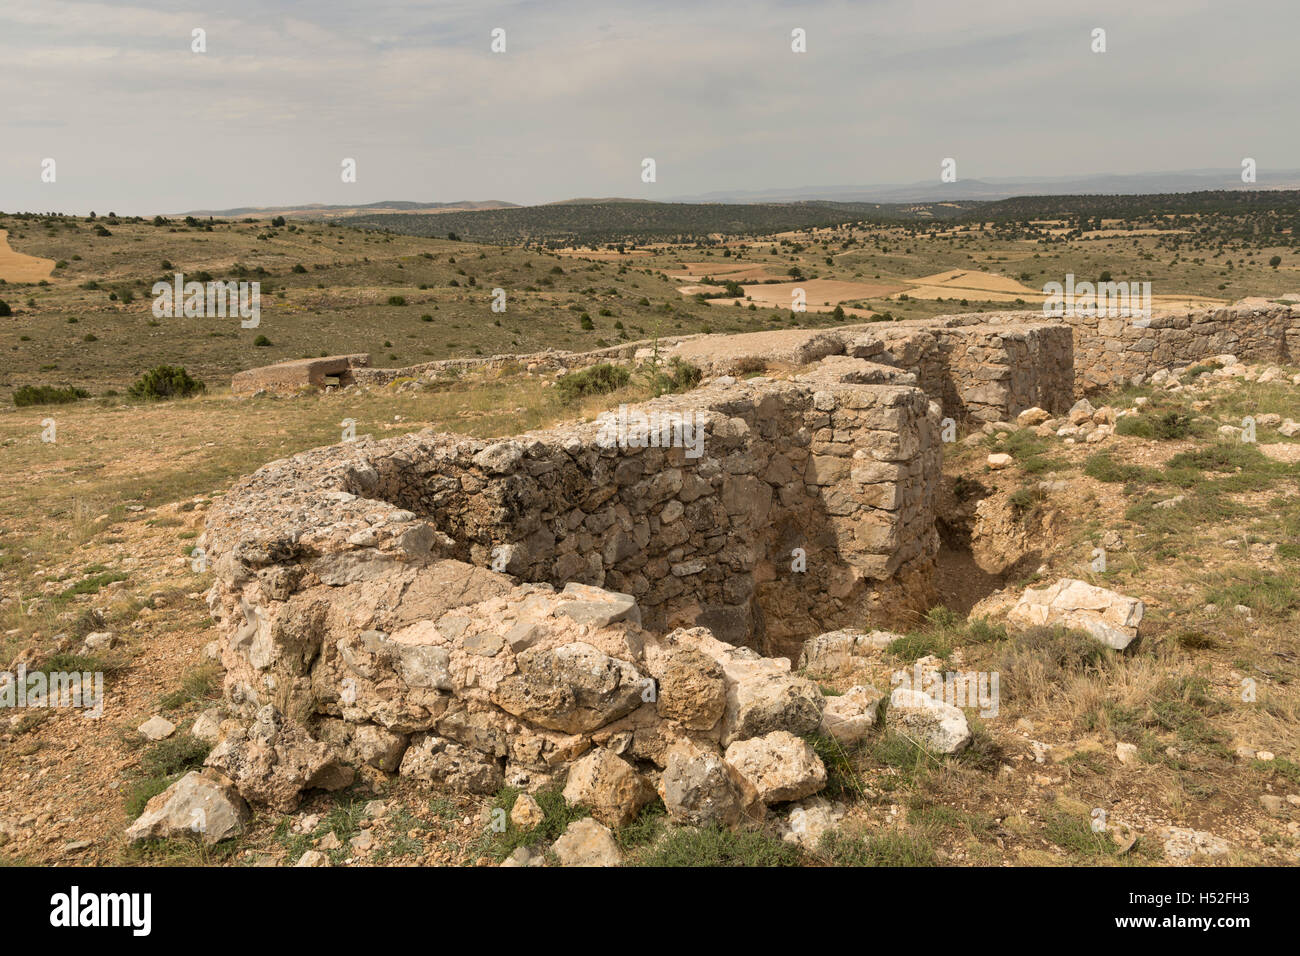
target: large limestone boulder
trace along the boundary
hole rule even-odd
[[[564,799],[571,804],[588,807],[596,819],[612,827],[621,827],[631,822],[643,806],[653,798],[654,788],[629,763],[605,748],[595,748],[571,766],[563,792]]]
[[[142,814],[126,830],[126,837],[129,842],[183,836],[197,837],[210,846],[242,832],[250,817],[249,808],[231,783],[212,771],[190,772],[148,802]]]
[[[518,672],[498,683],[492,700],[505,711],[546,728],[572,733],[592,731],[631,712],[642,704],[648,682],[631,663],[608,656],[590,644],[575,642],[552,649],[530,648],[516,657]]]
[[[866,631],[854,628],[845,628],[816,636],[806,641],[803,646],[798,664],[800,670],[820,676],[837,676],[848,672],[868,658],[878,657],[891,642],[899,638],[898,634],[880,630]]]
[[[672,820],[680,824],[698,826],[716,824],[729,827],[737,824],[757,797],[757,792],[717,753],[683,741],[669,750],[659,786],[659,793]]]
[[[267,804],[284,813],[297,808],[303,790],[315,788],[335,790],[348,786],[354,779],[354,771],[341,764],[330,746],[312,738],[301,724],[286,719],[269,703],[259,711],[255,722],[246,730],[238,730],[226,735],[207,757],[204,765],[214,768],[232,780],[246,799]]]
[[[728,700],[723,670],[716,661],[700,651],[688,646],[662,648],[654,647],[647,650],[647,663],[650,674],[658,681],[657,708],[659,714],[691,730],[708,730],[714,727],[724,714]]]
[[[755,788],[760,799],[768,804],[797,800],[817,792],[825,786],[827,778],[825,767],[811,746],[805,741],[786,731],[774,731],[763,736],[733,743],[726,749],[725,760],[745,780]]]
[[[820,732],[848,745],[861,741],[877,726],[878,713],[886,695],[871,685],[855,685],[841,695],[827,697]]]
[[[1008,615],[1008,622],[1024,626],[1062,626],[1086,631],[1098,640],[1117,650],[1123,650],[1137,637],[1145,608],[1141,601],[1079,580],[1065,578],[1044,589],[1027,589]]]
[[[935,699],[920,691],[899,687],[891,695],[886,715],[887,726],[892,730],[917,742],[932,752],[943,754],[954,754],[964,749],[971,743],[972,737],[966,718],[959,708]]]
[[[567,867],[601,867],[618,866],[622,860],[622,855],[610,829],[592,818],[584,818],[570,823],[563,834],[558,838],[552,848],[561,865]]]
[[[726,706],[720,726],[720,742],[724,747],[735,741],[783,729],[798,735],[813,732],[820,726],[824,701],[816,682],[791,674],[789,661],[784,658],[765,658],[748,648],[732,646],[714,638],[707,629],[693,628],[674,632],[668,636],[668,641],[687,642],[721,667],[726,687]]]

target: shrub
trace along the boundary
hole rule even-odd
[[[804,861],[801,852],[794,846],[757,831],[732,831],[714,826],[700,829],[676,828],[667,832],[644,859],[638,861],[640,865],[655,867],[766,867],[799,866]]]
[[[12,311],[9,305],[1,299],[0,302],[0,317],[6,317],[11,315]]]
[[[15,390],[13,394],[14,405],[20,407],[35,405],[62,404],[70,403],[89,396],[89,392],[83,389],[75,387],[57,387],[45,385],[39,386],[23,386]]]
[[[631,370],[625,366],[602,363],[563,376],[556,381],[557,392],[561,401],[567,404],[585,396],[609,393],[627,385],[631,376]]]
[[[687,363],[675,356],[669,363],[659,366],[647,365],[651,386],[656,395],[686,391],[697,386],[702,377],[702,371],[697,367]]]
[[[273,344],[269,338],[263,334],[259,334],[254,340],[253,345],[256,347],[269,347]]]
[[[205,385],[200,381],[193,379],[184,367],[161,365],[146,372],[127,390],[130,396],[137,399],[154,400],[188,397],[205,391]]]
[[[405,297],[398,295],[388,297],[388,305],[393,306],[405,306],[407,303]]]

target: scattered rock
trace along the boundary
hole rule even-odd
[[[729,827],[739,823],[748,806],[758,795],[720,755],[684,741],[669,750],[659,786],[659,792],[671,819],[680,824],[699,826],[716,824]]]
[[[103,631],[88,633],[83,640],[83,645],[87,652],[96,653],[106,651],[112,648],[115,642],[115,638],[112,632]]]
[[[727,749],[724,759],[746,781],[755,788],[759,798],[766,804],[793,801],[810,795],[824,788],[827,778],[825,767],[811,746],[804,740],[786,731],[774,731],[766,735],[732,743]]]
[[[242,831],[251,815],[248,806],[229,781],[210,771],[191,771],[148,802],[142,814],[126,829],[126,837],[129,842],[183,836],[197,836],[211,846]]]
[[[821,732],[834,738],[844,744],[852,744],[864,739],[876,725],[879,709],[886,696],[872,685],[855,685],[840,695],[827,697],[821,728]]]
[[[892,692],[886,714],[886,723],[892,730],[916,741],[932,752],[943,754],[957,753],[971,744],[972,736],[965,715],[956,707],[933,698],[922,692],[900,687]]]
[[[552,848],[561,865],[567,867],[607,867],[621,865],[622,856],[611,830],[592,818],[582,818],[569,824],[564,833],[557,839]]]
[[[823,798],[814,797],[795,805],[788,814],[787,827],[781,836],[784,841],[797,844],[809,851],[816,851],[824,835],[837,827],[844,815],[844,811]]]
[[[526,793],[522,793],[517,796],[510,813],[510,819],[513,824],[522,830],[530,830],[540,825],[544,820],[544,813],[535,798]]]
[[[631,822],[646,803],[653,799],[654,789],[629,763],[607,749],[595,748],[572,765],[562,794],[568,803],[588,807],[596,819],[613,827],[621,827]]]
[[[1166,858],[1175,862],[1183,862],[1198,854],[1213,857],[1226,855],[1232,849],[1227,841],[1210,833],[1186,828],[1166,827],[1160,830]]]
[[[1044,589],[1027,589],[1008,615],[1009,622],[1023,626],[1062,626],[1084,630],[1114,649],[1123,650],[1137,637],[1145,608],[1141,601],[1067,577]]]
[[[221,736],[220,725],[220,708],[212,707],[203,711],[195,720],[190,731],[191,736],[207,743],[214,744],[218,742]]]
[[[155,715],[139,726],[138,732],[146,738],[153,741],[163,740],[171,736],[176,730],[175,724],[160,715]]]

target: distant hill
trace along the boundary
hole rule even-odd
[[[760,190],[756,191],[728,190],[678,197],[670,197],[670,201],[740,203],[815,201],[895,203],[953,200],[993,200],[1023,196],[1054,196],[1108,194],[1143,195],[1227,190],[1238,191],[1300,188],[1300,170],[1259,170],[1255,184],[1241,183],[1241,169],[1211,169],[1133,174],[1102,174],[1078,177],[1037,177],[961,179],[953,183],[939,182],[937,165],[935,179],[905,184],[850,185]]]
[[[407,201],[384,201],[359,205],[329,205],[316,203],[293,206],[263,207],[239,207],[221,210],[200,210],[179,214],[200,217],[210,216],[220,218],[249,217],[261,218],[278,215],[296,218],[319,219],[331,219],[368,214],[404,214],[413,213],[436,214],[447,212],[517,208],[516,204],[495,200],[482,201],[462,201],[443,203],[430,202],[426,203]]]
[[[660,242],[692,243],[718,236],[757,238],[781,232],[854,223],[921,225],[948,222],[1021,222],[1063,220],[1078,224],[1083,220],[1116,219],[1154,224],[1173,216],[1222,216],[1220,226],[1300,235],[1300,190],[1232,190],[1179,193],[1046,195],[1018,196],[989,201],[959,200],[940,202],[868,203],[797,202],[789,203],[661,203],[638,201],[571,202],[491,210],[396,214],[380,213],[353,216],[338,223],[358,228],[421,236],[504,244],[573,245],[646,244]]]
[[[783,231],[856,222],[955,218],[963,212],[962,204],[904,204],[805,202],[778,204],[670,203],[618,200],[585,203],[573,202],[472,212],[447,212],[434,215],[372,214],[353,216],[344,223],[354,227],[390,231],[407,235],[446,237],[453,234],[463,240],[496,243],[532,242],[553,245],[635,242],[693,241],[714,234],[761,236]]]

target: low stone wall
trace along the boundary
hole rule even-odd
[[[933,506],[940,469],[939,410],[899,369],[839,355],[794,381],[720,382],[611,413],[602,419],[489,442],[428,431],[378,442],[365,438],[269,463],[214,502],[200,545],[215,571],[208,605],[221,630],[226,707],[234,719],[206,761],[253,801],[292,810],[304,789],[345,787],[360,772],[397,772],[446,788],[490,794],[506,783],[534,790],[567,778],[566,797],[599,808],[610,777],[619,781],[611,826],[658,790],[674,820],[731,823],[821,788],[826,770],[799,736],[819,729],[825,702],[815,683],[789,673],[803,638],[838,625],[921,613],[934,599],[931,581],[938,549]],[[744,644],[785,651],[784,657],[764,658]],[[772,788],[767,766],[788,777],[788,784]]]
[[[1227,353],[1246,361],[1288,363],[1300,360],[1300,309],[1293,306],[1249,306],[1157,312],[1148,318],[1112,318],[1092,316],[1043,317],[1041,310],[942,317],[968,325],[981,322],[996,326],[1036,321],[1069,327],[1073,335],[1075,394],[1082,395],[1133,382],[1139,376],[1146,378],[1161,369],[1186,365]]]
[[[940,462],[937,410],[915,386],[847,384],[834,378],[825,381],[721,383],[649,402],[599,421],[542,431],[495,443],[425,432],[379,442],[364,439],[268,465],[234,488],[212,512],[206,547],[225,575],[236,573],[224,562],[258,554],[257,574],[282,581],[312,570],[325,554],[348,574],[382,574],[388,563],[439,555],[498,569],[528,582],[592,584],[636,596],[649,627],[707,626],[725,641],[771,645],[877,611],[887,614],[923,610],[931,596],[926,581],[939,546],[933,527],[933,503]],[[419,546],[406,557],[386,556],[371,522],[395,511],[410,516],[400,524],[402,540]],[[636,447],[635,425],[640,421],[686,425],[675,447]],[[322,552],[322,529],[342,529]],[[632,441],[616,444],[619,425],[632,430]]]
[[[1300,355],[1300,311],[1281,306],[1268,309],[1223,309],[1157,314],[1148,319],[1068,317],[1059,320],[1074,329],[1076,379],[1081,392],[1091,392],[1132,381],[1137,376],[1148,377],[1159,369],[1192,363],[1228,352],[1247,362],[1292,362]]]
[[[575,370],[606,362],[615,363],[629,362],[652,356],[657,351],[662,355],[678,344],[696,338],[708,338],[703,332],[695,335],[678,336],[634,341],[600,349],[581,352],[550,350],[536,353],[504,354],[489,357],[436,360],[407,367],[384,369],[370,368],[362,370],[355,376],[357,384],[369,386],[382,386],[403,378],[425,378],[449,371],[490,370],[516,366],[534,371],[555,372]]]

